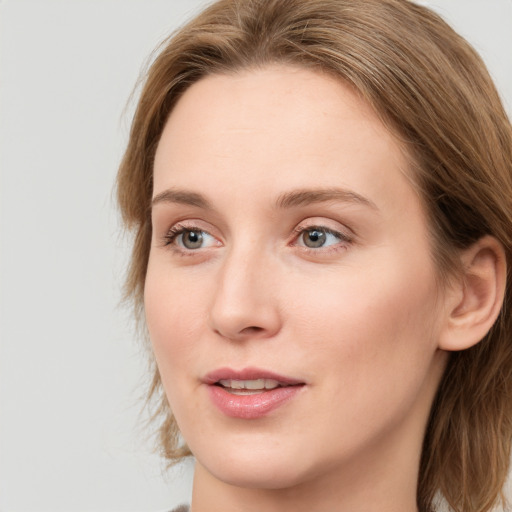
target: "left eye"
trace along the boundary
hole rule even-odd
[[[298,245],[310,248],[319,248],[333,245],[342,241],[344,237],[339,233],[327,228],[319,227],[313,227],[308,229],[302,230],[298,238]]]

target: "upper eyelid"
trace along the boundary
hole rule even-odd
[[[332,219],[330,221],[326,220],[322,220],[318,217],[311,217],[304,220],[298,223],[294,229],[294,232],[300,232],[305,230],[316,229],[324,229],[331,232],[338,233],[348,238],[352,238],[356,236],[356,232],[350,227],[346,224],[336,220]],[[335,226],[331,225],[335,223]]]
[[[353,229],[345,224],[333,219],[323,218],[319,216],[306,218],[295,224],[291,233],[295,239],[301,232],[313,229],[322,229],[335,235],[339,235],[347,239],[353,239],[356,235]],[[222,232],[215,228],[208,222],[201,219],[182,219],[184,220],[175,221],[170,227],[165,230],[164,238],[168,238],[169,235],[188,230],[193,231],[197,230],[203,232],[216,239],[223,240]]]
[[[218,239],[218,237],[211,233],[210,230],[204,229],[198,226],[190,225],[191,226],[184,225],[180,223],[175,223],[166,232],[165,236],[173,235],[175,237],[185,232],[192,232],[196,231],[199,232],[204,233],[210,237]]]
[[[183,230],[194,231],[199,231],[204,232],[208,234],[217,238],[220,236],[213,233],[218,230],[209,228],[210,223],[203,221],[200,219],[186,219],[173,222],[170,226],[166,231],[168,233],[175,231]]]
[[[292,241],[292,245],[297,245],[302,248],[304,248],[318,252],[319,251],[332,249],[334,245],[343,244],[349,244],[353,243],[353,236],[346,234],[340,230],[335,230],[327,227],[317,226],[312,226],[305,228],[297,230],[297,234]],[[317,248],[308,248],[307,246],[297,243],[303,233],[307,232],[315,229],[322,230],[329,234],[338,238],[338,243],[336,244],[321,246]]]
[[[342,229],[338,229],[319,223],[315,223],[317,224],[303,225],[299,225],[295,227],[293,231],[297,233],[300,233],[304,231],[312,230],[316,229],[321,230],[323,230],[327,232],[337,234],[337,233],[342,234],[344,230]]]

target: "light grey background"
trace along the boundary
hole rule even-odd
[[[116,170],[126,140],[132,106],[122,113],[143,62],[159,41],[206,2],[197,0],[0,0],[0,296],[0,508],[1,512],[164,511],[190,496],[192,465],[176,470],[164,479],[160,460],[151,454],[138,420],[145,372],[144,356],[136,341],[127,314],[117,307],[127,247],[120,233],[111,193]],[[512,109],[512,0],[438,0],[422,3],[432,5],[474,44],[489,65],[510,113]]]

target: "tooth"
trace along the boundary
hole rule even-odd
[[[265,387],[265,389],[273,389],[279,386],[279,385],[278,381],[271,379],[265,379],[264,385]]]
[[[249,380],[243,381],[245,389],[255,390],[258,389],[264,389],[265,387],[265,379],[256,379],[254,380]]]
[[[244,381],[234,380],[230,380],[229,383],[230,381],[229,387],[231,387],[233,389],[244,389]]]
[[[219,384],[226,388],[238,390],[248,390],[250,391],[263,390],[267,389],[268,390],[274,389],[280,386],[279,382],[273,379],[261,379],[243,380],[227,379],[219,380]]]

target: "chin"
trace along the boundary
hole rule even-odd
[[[266,456],[264,460],[257,463],[245,461],[229,459],[221,464],[215,464],[213,466],[206,466],[207,470],[215,477],[219,480],[227,484],[238,487],[258,489],[266,489],[271,490],[291,488],[308,480],[308,476],[299,470],[292,464],[288,461],[278,462],[270,462]]]
[[[278,440],[270,438],[256,440],[246,436],[243,443],[225,439],[226,443],[218,443],[211,440],[206,442],[196,451],[192,450],[196,458],[206,470],[217,479],[227,484],[239,487],[259,489],[281,489],[290,488],[315,478],[319,472],[314,463],[315,457],[302,447],[291,446],[283,440]]]

